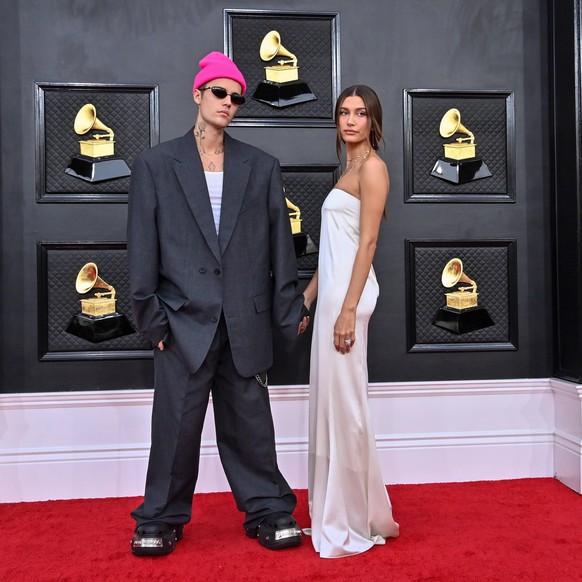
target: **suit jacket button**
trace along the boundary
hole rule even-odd
[[[218,320],[218,318],[214,316],[212,318],[212,322],[217,322]]]
[[[217,269],[214,269],[214,274],[216,275],[220,275],[221,271],[219,268],[215,268]]]
[[[206,272],[206,268],[202,267],[200,269],[199,267],[199,271],[202,275],[203,274]]]

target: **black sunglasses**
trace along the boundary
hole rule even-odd
[[[240,106],[245,103],[245,97],[236,92],[232,93],[228,93],[226,89],[222,87],[218,86],[213,86],[200,89],[200,91],[211,90],[212,94],[219,99],[223,99],[230,95],[231,101],[234,105]]]

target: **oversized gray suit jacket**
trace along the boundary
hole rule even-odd
[[[195,373],[207,355],[222,313],[225,317],[234,362],[238,372],[247,377],[267,370],[273,362],[273,324],[289,339],[296,337],[304,297],[297,292],[297,267],[288,214],[283,192],[280,167],[277,160],[259,149],[243,143],[225,134],[224,182],[219,235],[217,236],[205,178],[192,130],[183,137],[165,142],[146,151],[134,161],[129,193],[128,252],[133,310],[138,329],[156,346],[163,339],[179,356],[190,373]]]

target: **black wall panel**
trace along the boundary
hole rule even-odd
[[[384,106],[385,156],[392,174],[387,221],[383,226],[375,266],[382,291],[370,328],[369,363],[371,382],[544,377],[552,375],[552,275],[549,134],[547,5],[545,0],[407,0],[360,0],[298,0],[284,6],[285,10],[340,13],[340,60],[341,86],[364,82],[376,88]],[[39,320],[37,248],[38,242],[63,243],[125,241],[126,206],[122,203],[66,203],[44,204],[37,202],[34,99],[36,83],[132,84],[158,87],[160,141],[188,132],[196,115],[190,91],[198,60],[209,51],[224,49],[223,6],[209,0],[100,0],[29,0],[25,2],[4,2],[0,27],[0,204],[2,224],[1,284],[2,392],[17,392],[138,388],[153,386],[152,362],[148,359],[65,361],[39,361]],[[515,102],[515,204],[406,203],[404,198],[403,95],[405,89],[513,91]],[[503,352],[407,353],[405,240],[517,240],[517,303],[519,350]],[[336,165],[334,129],[323,127],[234,127],[230,134],[272,152],[285,166]],[[302,384],[308,381],[310,333],[289,345],[277,339],[275,364],[270,376],[274,384]],[[266,0],[231,1],[228,9],[271,9],[279,4]]]
[[[555,372],[558,377],[578,382],[582,381],[582,360],[581,356],[582,338],[582,237],[580,152],[582,144],[580,124],[582,117],[582,105],[580,99],[580,84],[582,80],[580,34],[582,7],[580,0],[552,0],[550,13],[552,58],[551,64],[552,134],[553,185],[555,205],[555,254],[556,310],[555,315],[556,329]]]

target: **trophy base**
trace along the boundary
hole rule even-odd
[[[493,175],[483,160],[476,158],[458,160],[446,158],[439,158],[431,171],[431,175],[456,184],[464,184],[479,179],[486,178]]]
[[[460,310],[448,307],[444,307],[439,309],[433,323],[436,326],[458,335],[466,333],[495,325],[493,321],[484,307],[477,307]]]
[[[135,331],[127,319],[125,315],[117,313],[100,316],[91,316],[83,314],[77,314],[73,316],[66,330],[66,332],[91,342],[96,343],[135,333]]]
[[[94,158],[82,155],[77,155],[71,159],[69,166],[65,169],[65,173],[88,182],[97,182],[129,176],[131,172],[127,164],[121,157],[113,156]]]
[[[318,99],[311,91],[307,83],[299,80],[284,83],[280,83],[269,81],[261,81],[258,86],[253,95],[253,99],[267,104],[273,107],[282,108],[316,100]]]
[[[304,233],[298,233],[293,235],[293,239],[295,247],[295,253],[297,258],[308,255],[317,253],[318,251],[317,246],[313,242],[310,236]]]

